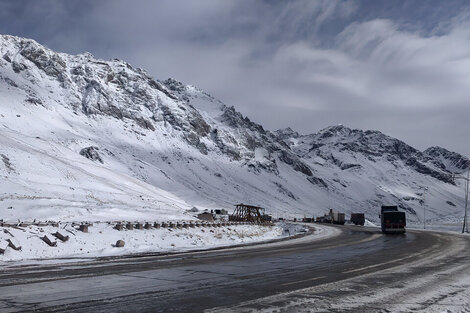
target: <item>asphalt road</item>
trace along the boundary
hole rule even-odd
[[[104,259],[82,263],[74,263],[13,267],[0,271],[0,312],[34,311],[43,312],[198,312],[207,310],[220,311],[254,311],[267,308],[284,307],[286,311],[297,311],[286,309],[286,302],[290,301],[285,296],[257,302],[258,299],[306,288],[348,281],[401,266],[413,268],[404,275],[395,274],[381,279],[364,279],[348,292],[315,291],[316,295],[334,302],[336,298],[347,296],[354,292],[366,292],[378,285],[397,283],[420,276],[464,264],[470,247],[468,238],[432,232],[409,231],[404,235],[383,235],[376,229],[343,225],[339,236],[317,241],[300,240],[273,246],[254,246],[243,248],[162,256],[158,255],[132,258]],[[425,266],[410,266],[423,260],[431,262]],[[325,311],[331,311],[331,306],[325,306]]]

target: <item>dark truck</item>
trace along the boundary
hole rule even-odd
[[[381,228],[383,233],[405,233],[406,219],[405,212],[399,212],[397,206],[381,206],[381,212],[380,216],[381,220]]]

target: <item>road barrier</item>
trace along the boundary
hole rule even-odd
[[[56,241],[52,241],[47,235],[44,235],[44,236],[40,238],[47,244],[52,247],[56,247],[57,246],[57,242]]]
[[[113,222],[96,222],[97,224],[102,223],[106,223],[118,231],[124,231],[125,227],[129,232],[135,229],[140,230],[146,230],[166,228],[170,230],[173,229],[206,228],[217,228],[230,226],[245,225],[274,226],[274,223],[270,222],[261,223],[257,224],[252,222],[236,222],[218,221],[214,222],[202,221],[181,221],[159,222],[138,222],[117,221]],[[12,237],[5,240],[0,240],[0,254],[4,254],[8,247],[18,251],[22,249],[20,243],[8,229],[9,227],[23,230],[27,227],[35,226],[39,227],[40,233],[45,231],[41,228],[47,226],[60,228],[60,223],[52,221],[27,223],[29,222],[19,222],[15,224],[7,223],[1,221],[0,226],[4,228],[3,231]],[[48,235],[36,236],[50,247],[58,247],[58,240],[52,240],[52,236],[64,243],[71,239],[58,230]],[[84,233],[88,233],[89,227],[94,224],[90,222],[69,222],[64,225],[63,229],[75,236],[75,232],[70,229],[65,229],[69,225]],[[118,240],[114,246],[117,247],[124,247],[125,243],[123,240]],[[214,233],[216,231],[211,229],[210,232]]]
[[[7,243],[8,241],[9,245],[7,245],[13,249],[18,251],[22,249],[22,248],[18,241],[14,238],[9,238],[8,240],[7,238]]]
[[[88,233],[88,229],[89,225],[85,224],[81,224],[79,227],[79,230],[85,233]]]
[[[69,240],[69,236],[67,236],[69,235],[65,236],[59,232],[58,231],[52,234],[52,235],[63,242],[65,242]]]

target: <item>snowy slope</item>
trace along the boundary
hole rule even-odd
[[[366,208],[372,208],[372,212],[382,204],[396,204],[409,213],[412,220],[421,219],[426,205],[427,219],[440,218],[445,215],[458,216],[462,214],[463,198],[464,194],[462,185],[452,180],[452,173],[462,173],[470,164],[469,160],[455,153],[439,148],[439,153],[431,153],[429,148],[423,153],[401,141],[376,131],[363,131],[339,125],[326,128],[315,134],[303,136],[296,134],[286,136],[287,131],[279,131],[280,135],[293,150],[313,169],[319,185],[329,196],[329,205],[341,210],[362,212]]]
[[[185,211],[194,206],[203,209],[224,207],[230,209],[234,203],[245,202],[263,206],[276,215],[319,215],[331,206],[348,212],[357,211],[369,213],[372,220],[376,219],[377,207],[382,203],[398,203],[410,213],[411,219],[420,220],[423,210],[423,188],[430,188],[425,197],[429,218],[460,216],[464,189],[451,181],[450,171],[464,171],[469,165],[468,160],[439,147],[421,152],[378,132],[351,130],[343,127],[326,129],[317,134],[302,136],[290,130],[272,133],[203,91],[171,79],[159,81],[153,79],[144,71],[119,60],[105,61],[96,59],[88,53],[75,56],[54,52],[31,40],[10,36],[0,36],[0,174],[2,178],[0,194],[0,219],[13,220],[53,219],[70,220],[114,220],[149,216],[155,218],[190,218]]]

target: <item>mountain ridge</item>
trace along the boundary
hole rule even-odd
[[[139,212],[165,211],[164,206],[176,216],[195,205],[204,208],[225,207],[238,202],[249,202],[264,206],[279,215],[299,214],[318,215],[330,206],[348,212],[360,210],[371,213],[383,202],[396,203],[412,214],[411,219],[418,221],[423,207],[419,199],[422,188],[431,190],[428,198],[435,207],[429,217],[456,217],[459,212],[456,206],[463,202],[458,183],[452,181],[452,171],[464,172],[470,165],[468,158],[438,147],[420,151],[397,139],[376,131],[355,130],[341,125],[331,126],[312,134],[302,135],[290,129],[271,132],[202,90],[174,79],[156,80],[144,71],[120,60],[102,61],[87,53],[73,56],[54,52],[29,39],[0,35],[0,79],[4,82],[0,90],[1,130],[4,138],[0,143],[0,149],[10,165],[0,166],[0,171],[9,187],[0,200],[0,206],[20,208],[16,211],[3,212],[7,218],[38,218],[56,213],[37,206],[31,198],[54,199],[56,211],[61,213],[61,202],[67,213],[61,218],[79,218],[85,210],[89,216],[103,215],[106,220],[114,209],[127,207]],[[24,161],[35,158],[39,160],[35,169]],[[105,193],[109,188],[118,195],[119,202]],[[103,191],[97,192],[85,183],[90,180]],[[45,186],[51,185],[61,191],[50,192]],[[124,183],[120,184],[115,180],[118,172]],[[100,171],[99,175],[89,172],[88,168]],[[128,192],[126,184],[134,186]],[[40,175],[50,175],[47,180]]]

